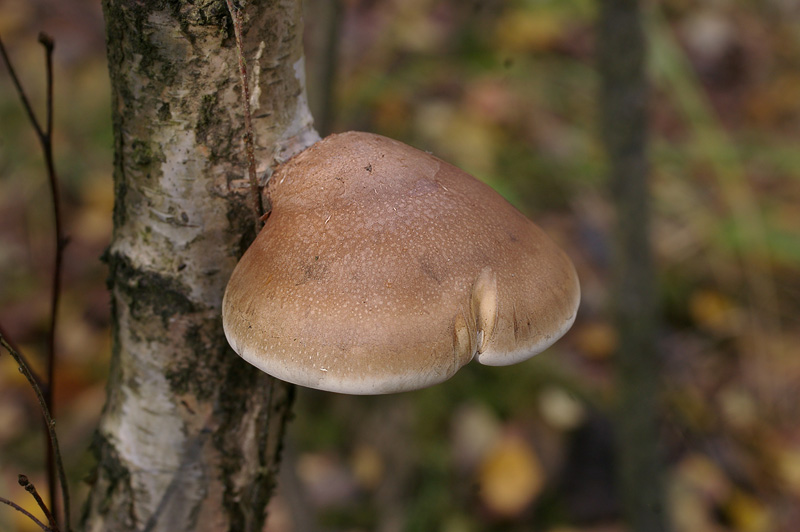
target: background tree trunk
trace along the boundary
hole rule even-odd
[[[619,456],[620,494],[625,514],[633,532],[659,532],[667,529],[663,489],[663,475],[658,446],[659,352],[657,326],[656,284],[649,235],[650,219],[648,186],[647,129],[648,86],[645,67],[646,41],[643,34],[638,0],[604,0],[601,5],[598,33],[598,55],[601,84],[600,106],[602,135],[609,158],[611,193],[616,212],[614,279],[613,289],[616,318],[620,341],[617,354],[618,400],[617,432]]]
[[[107,401],[97,436],[98,470],[83,518],[86,531],[254,531],[263,529],[266,505],[275,482],[281,439],[291,403],[291,388],[246,364],[228,348],[222,331],[220,313],[222,294],[235,262],[253,238],[253,212],[248,202],[239,76],[231,20],[224,2],[141,2],[134,0],[106,0],[104,4],[115,138],[115,189],[114,236],[107,254],[113,317],[113,354]],[[242,9],[244,50],[248,63],[259,175],[264,179],[276,164],[317,140],[305,99],[300,2],[294,0],[250,2]]]

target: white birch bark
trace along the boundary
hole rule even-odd
[[[275,482],[281,438],[291,403],[291,388],[251,368],[226,346],[220,319],[222,293],[236,261],[253,237],[253,216],[247,194],[241,94],[232,25],[224,0],[201,2],[144,2],[133,0],[104,1],[115,138],[115,203],[113,240],[107,254],[114,326],[112,363],[107,400],[95,444],[99,465],[82,521],[87,531],[254,531],[263,529],[266,505]],[[303,71],[301,8],[297,0],[251,1],[243,9],[243,39],[249,72],[257,159],[262,179],[280,162],[317,139],[306,104]]]

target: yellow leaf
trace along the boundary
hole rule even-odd
[[[508,517],[515,516],[525,509],[541,491],[544,482],[542,465],[530,445],[517,435],[509,434],[498,441],[485,458],[481,466],[479,474],[480,497],[488,509],[497,514]]]
[[[362,486],[368,489],[374,489],[378,487],[383,479],[384,475],[384,463],[382,458],[378,452],[373,446],[367,445],[360,445],[355,449],[351,458],[351,467],[354,475],[358,483]]]
[[[786,488],[797,497],[800,498],[800,449],[792,448],[794,449],[785,449],[777,451],[776,463],[778,476]]]
[[[737,530],[743,532],[766,532],[771,530],[772,520],[769,510],[763,503],[750,495],[740,491],[736,491],[730,499],[727,509],[732,522]]]
[[[580,326],[576,332],[576,345],[581,355],[590,360],[607,360],[616,350],[618,342],[617,332],[611,325],[605,322],[589,322]]]
[[[718,333],[724,333],[733,330],[739,320],[735,307],[732,301],[725,295],[713,290],[698,290],[691,295],[689,302],[689,312],[694,322],[700,327],[711,332]]]
[[[499,48],[514,52],[527,52],[547,49],[557,42],[564,29],[564,20],[557,13],[541,10],[534,12],[527,12],[519,10],[510,10],[498,22],[496,29],[497,40]]]

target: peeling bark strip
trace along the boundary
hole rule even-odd
[[[261,531],[277,468],[281,439],[291,402],[291,388],[250,367],[228,348],[221,328],[220,311],[224,287],[237,260],[254,236],[246,186],[236,186],[245,176],[241,104],[232,27],[224,0],[197,3],[124,0],[104,1],[115,138],[115,189],[114,236],[108,255],[114,325],[112,362],[107,401],[95,443],[99,467],[84,514],[85,531]],[[305,98],[299,1],[249,2],[243,9],[243,42],[251,77],[253,122],[260,176],[268,176],[275,165],[316,140]]]

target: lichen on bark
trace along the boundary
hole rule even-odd
[[[113,107],[115,207],[113,240],[107,254],[114,326],[112,361],[107,400],[94,447],[99,464],[83,518],[83,528],[94,531],[155,530],[184,531],[262,530],[279,458],[281,437],[291,404],[292,388],[261,373],[240,360],[227,346],[220,323],[221,299],[228,276],[254,234],[245,188],[236,186],[245,176],[240,90],[233,34],[224,0],[207,2],[104,0]],[[249,2],[244,7],[244,51],[249,63],[257,158],[262,179],[270,174],[276,164],[318,139],[306,106],[302,66],[300,5],[296,0]]]

